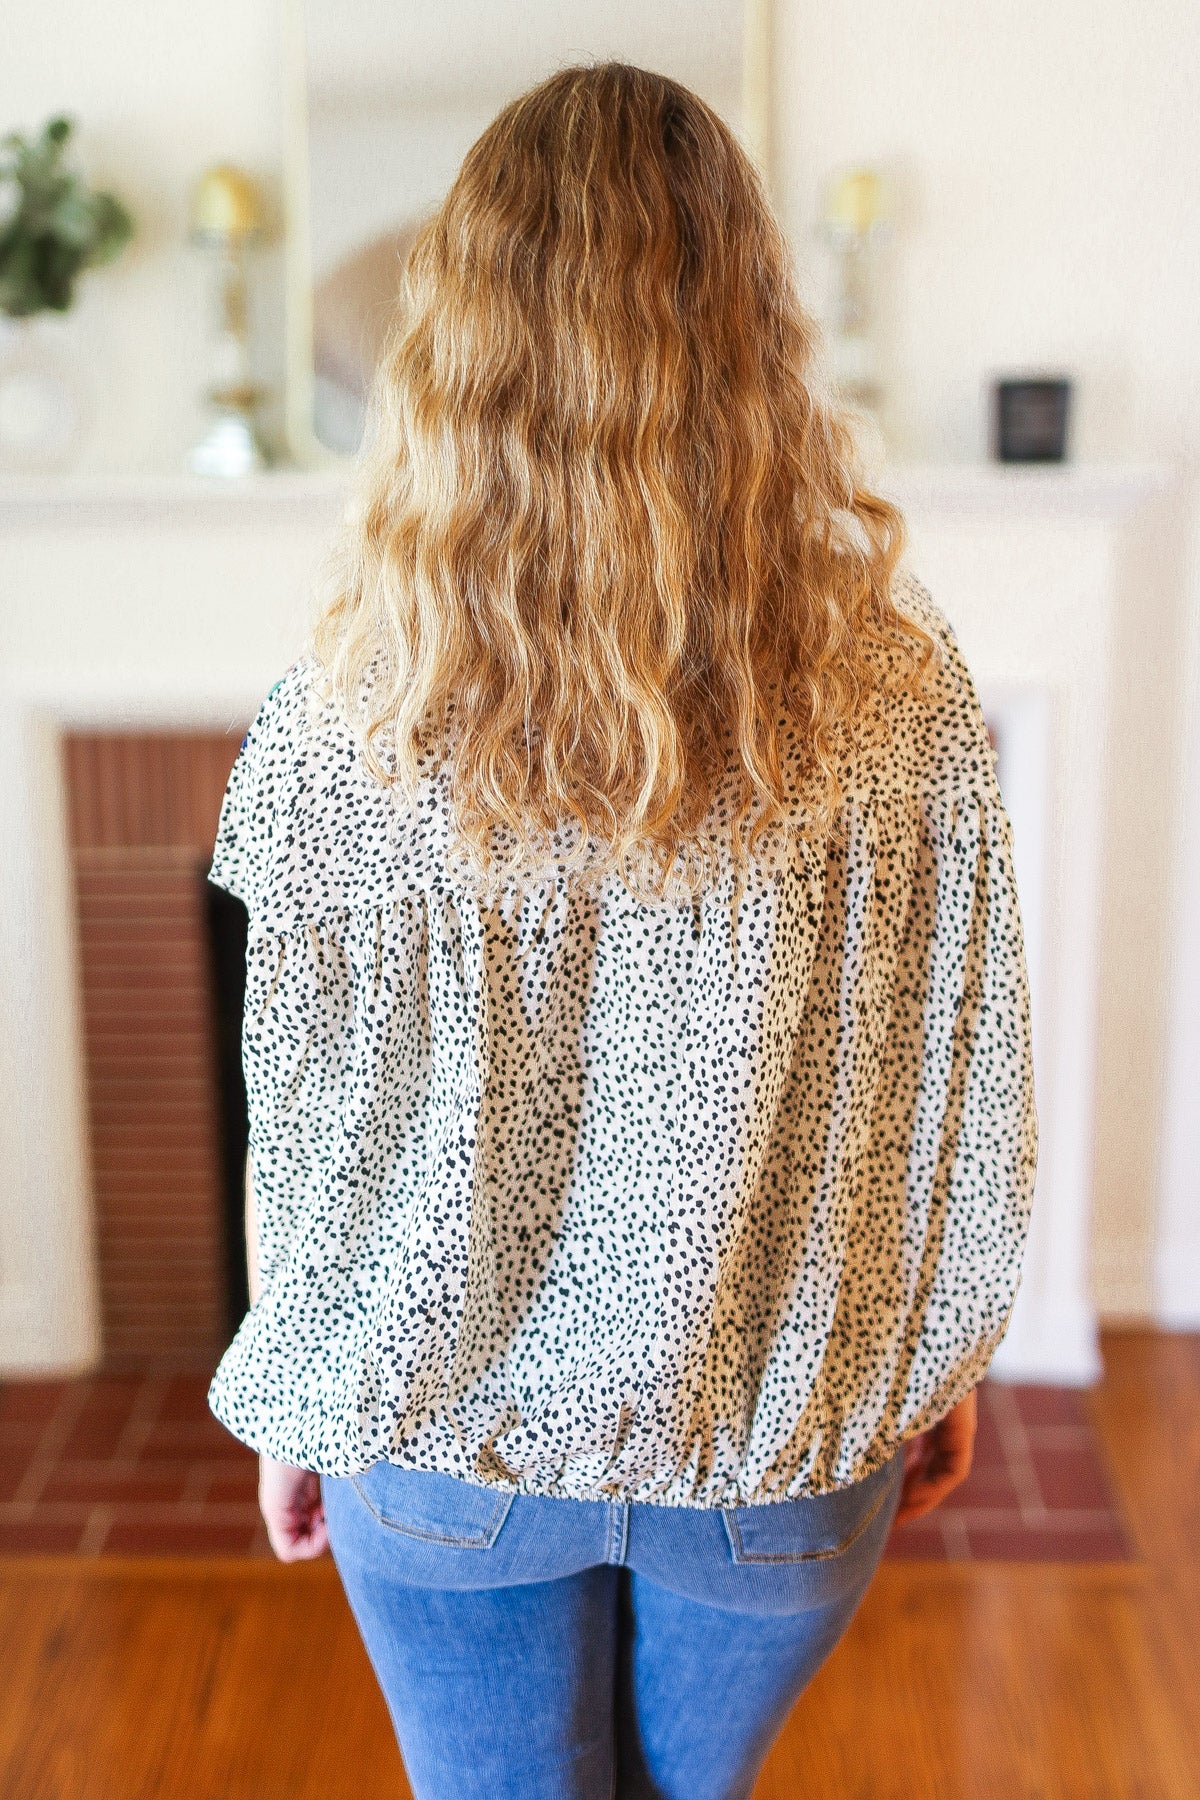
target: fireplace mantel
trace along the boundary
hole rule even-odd
[[[0,1075],[7,1101],[0,1125],[0,1371],[67,1370],[93,1365],[100,1351],[75,956],[75,927],[58,738],[67,727],[224,729],[244,723],[302,643],[323,554],[350,491],[344,471],[275,472],[229,486],[167,475],[15,481],[0,483],[0,843]],[[1114,464],[1030,469],[964,466],[889,468],[879,484],[904,507],[911,533],[910,561],[954,624],[987,711],[1001,723],[1001,782],[1012,818],[1034,1000],[1035,1062],[1041,1145],[1033,1231],[1017,1310],[996,1371],[1030,1379],[1089,1381],[1099,1368],[1088,1278],[1103,793],[1102,745],[1108,708],[1113,552],[1123,518],[1164,482],[1161,469]]]
[[[350,492],[350,477],[344,469],[334,466],[316,470],[280,469],[226,483],[182,473],[0,478],[0,531],[21,530],[49,522],[86,527],[170,522],[180,525],[243,523],[268,516],[307,519],[317,510],[334,517]],[[881,487],[904,507],[978,517],[1023,515],[1107,519],[1119,516],[1161,485],[1164,473],[1158,466],[1107,463],[1050,465],[948,464],[893,464],[880,478]]]

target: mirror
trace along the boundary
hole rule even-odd
[[[503,104],[561,65],[616,57],[667,73],[693,88],[727,119],[762,164],[766,105],[756,73],[766,62],[757,49],[769,0],[661,0],[652,7],[627,0],[523,0],[519,6],[496,6],[488,0],[343,0],[334,8],[309,0],[287,0],[289,86],[288,221],[288,424],[292,455],[305,464],[352,455],[361,441],[369,385],[398,301],[400,265],[416,231],[446,191],[466,150]]]

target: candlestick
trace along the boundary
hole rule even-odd
[[[256,432],[255,413],[266,394],[251,378],[249,355],[247,250],[260,234],[260,206],[255,186],[240,170],[224,165],[208,170],[197,184],[192,207],[192,239],[210,258],[210,304],[212,323],[209,384],[204,394],[209,423],[204,435],[190,453],[190,465],[196,473],[235,478],[265,467],[266,458]]]

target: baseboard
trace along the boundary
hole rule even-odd
[[[1155,1323],[1168,1330],[1191,1331],[1200,1330],[1200,1240],[1183,1244],[1167,1245],[1157,1260],[1153,1317]]]

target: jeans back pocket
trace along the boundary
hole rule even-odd
[[[405,1468],[383,1461],[351,1479],[355,1490],[380,1525],[399,1534],[430,1543],[472,1549],[488,1549],[494,1545],[515,1496],[480,1486],[446,1474]]]
[[[888,1501],[902,1472],[903,1452],[899,1453],[865,1479],[827,1493],[776,1502],[723,1509],[724,1524],[735,1563],[820,1563],[845,1554],[863,1537]]]

